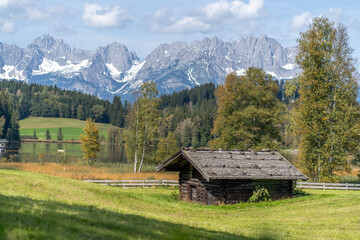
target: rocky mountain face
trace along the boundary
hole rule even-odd
[[[120,95],[122,99],[131,100],[133,91],[137,90],[144,81],[155,81],[161,94],[180,90],[211,82],[218,84],[223,83],[226,75],[233,71],[240,75],[249,67],[261,67],[268,73],[279,79],[292,79],[300,70],[295,64],[296,48],[284,48],[274,39],[262,35],[256,38],[251,37],[243,38],[233,42],[225,42],[215,37],[193,42],[189,44],[182,42],[177,42],[161,45],[147,56],[144,61],[140,61],[135,52],[131,52],[124,46],[118,43],[112,43],[104,47],[100,47],[94,51],[90,51],[72,48],[61,39],[56,39],[50,36],[46,35],[37,39],[25,48],[20,48],[15,45],[0,44],[0,78],[21,80],[29,82],[50,85],[56,85],[61,88],[79,91],[112,100],[114,95]]]

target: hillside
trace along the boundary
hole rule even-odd
[[[266,203],[248,204],[239,204],[231,206],[207,206],[177,201],[173,197],[178,190],[161,188],[151,189],[125,189],[86,183],[80,181],[20,171],[8,170],[0,170],[0,239],[245,239],[249,240],[258,239],[360,239],[358,228],[360,217],[358,213],[360,209],[360,192],[352,191],[308,191],[310,195],[297,198]]]
[[[86,126],[86,121],[76,120],[78,119],[58,118],[31,117],[20,121],[20,135],[28,135],[32,136],[35,128],[38,139],[45,139],[46,130],[49,128],[52,139],[56,139],[57,133],[59,128],[62,128],[62,132],[64,136],[64,140],[69,140],[73,139],[76,140],[80,140],[79,136],[84,133],[82,129]],[[110,124],[96,123],[97,128],[98,127],[100,135],[107,139],[109,128],[115,127]]]

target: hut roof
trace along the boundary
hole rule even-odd
[[[256,152],[252,151],[214,151],[208,150],[194,151],[180,150],[171,157],[157,167],[158,172],[159,170],[179,171],[185,165],[189,163],[198,170],[201,175],[208,181],[211,179],[255,179],[304,180],[309,179],[303,174],[293,165],[277,152],[263,151]]]

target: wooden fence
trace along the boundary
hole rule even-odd
[[[304,182],[296,182],[296,186],[297,188],[310,189],[314,189],[333,190],[360,190],[360,184],[344,183],[322,183]]]
[[[178,186],[179,184],[178,180],[82,180],[86,182],[97,183],[102,185],[119,186],[125,188],[145,187],[164,186]],[[334,190],[360,190],[360,184],[344,183],[323,183],[303,182],[296,182],[295,186],[298,188],[307,189],[313,189]]]
[[[144,187],[163,186],[178,186],[179,184],[178,180],[82,180],[86,182],[97,183],[103,185],[118,186],[126,188],[140,187]]]

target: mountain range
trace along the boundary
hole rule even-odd
[[[97,96],[103,99],[112,100],[114,95],[120,95],[123,100],[131,100],[134,93],[144,81],[152,81],[156,82],[160,94],[168,94],[180,90],[211,82],[218,84],[223,84],[226,75],[233,71],[240,75],[244,74],[247,67],[257,67],[261,68],[278,79],[292,79],[300,70],[295,63],[296,47],[286,48],[282,47],[275,39],[262,35],[258,37],[243,37],[235,41],[227,42],[215,37],[189,43],[183,42],[176,42],[169,44],[162,44],[150,53],[144,60],[140,60],[136,53],[119,43],[112,43],[104,47],[100,47],[93,51],[79,49],[70,47],[64,40],[55,38],[49,35],[45,35],[36,39],[24,49],[14,45],[0,43],[0,79],[11,79],[47,85],[56,85],[60,88],[79,91]]]

